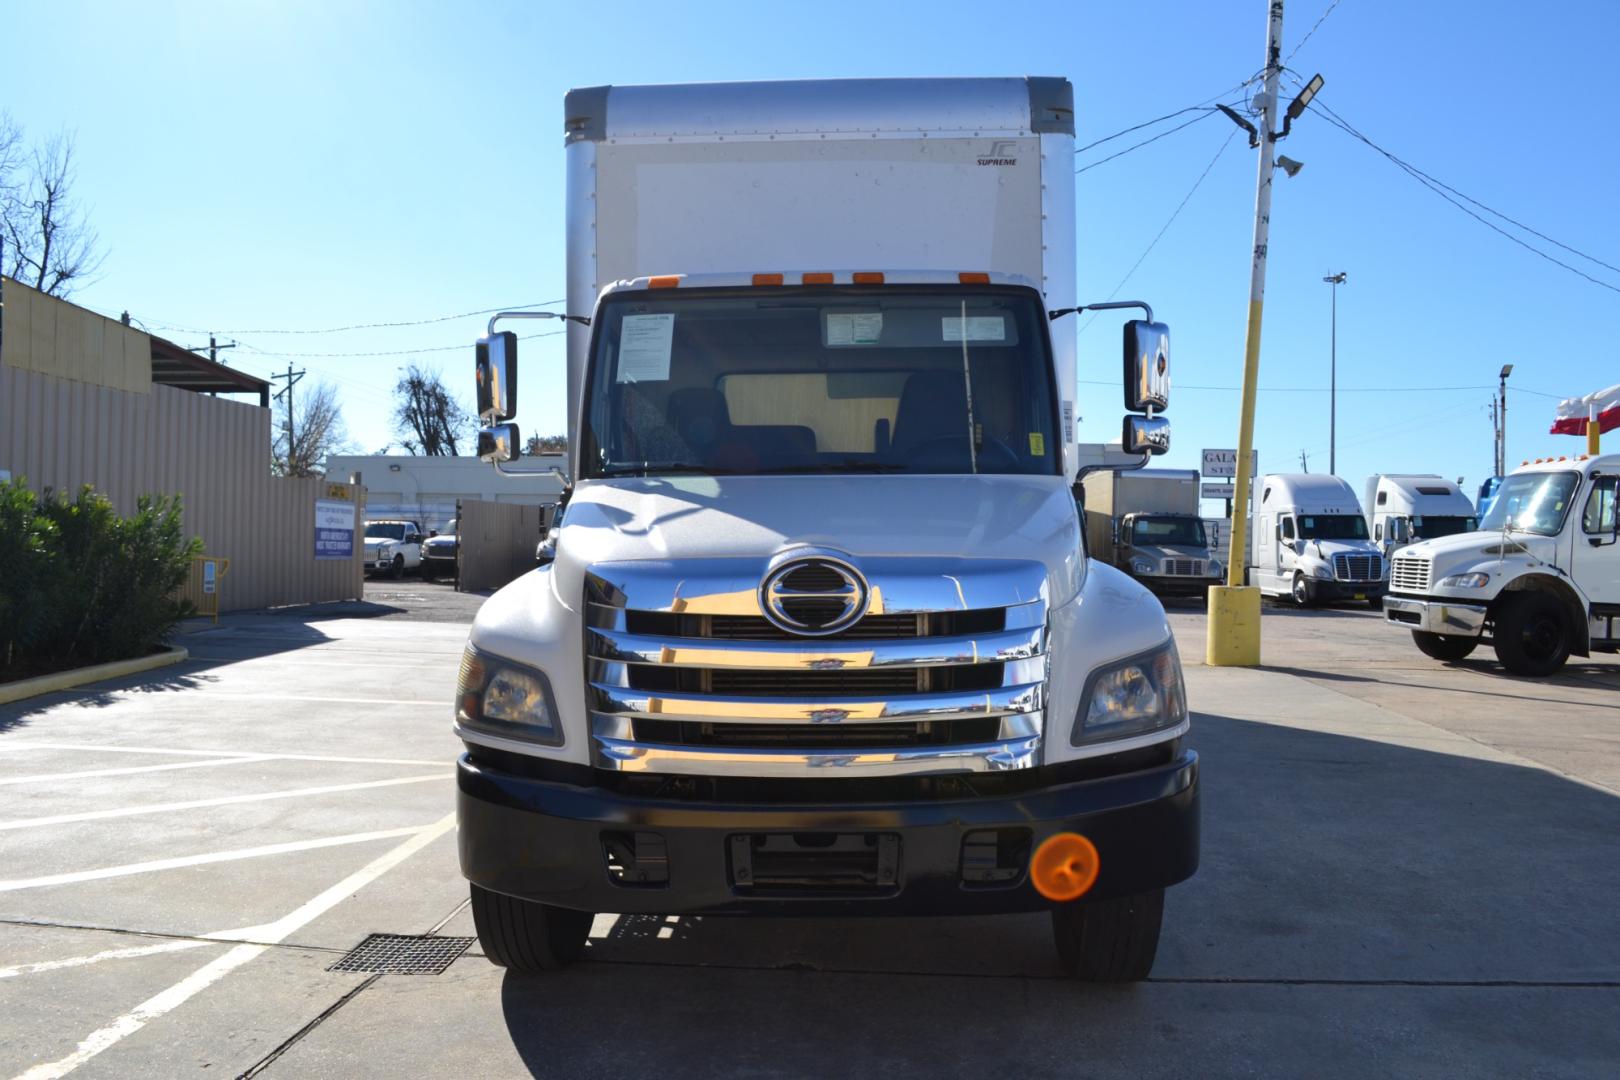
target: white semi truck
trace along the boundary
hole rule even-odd
[[[1479,523],[1475,507],[1458,484],[1434,474],[1375,474],[1366,480],[1363,508],[1374,543],[1379,545],[1387,558],[1400,547],[1414,542],[1472,531]]]
[[[1085,522],[1089,556],[1120,569],[1160,595],[1203,595],[1211,584],[1219,584],[1223,571],[1199,516],[1200,478],[1197,470],[1146,469],[1106,470],[1090,474],[1085,481]]]
[[[1383,604],[1387,622],[1410,631],[1419,650],[1436,659],[1458,662],[1488,638],[1501,664],[1516,675],[1547,676],[1562,668],[1569,656],[1620,650],[1620,524],[1616,515],[1616,488],[1620,475],[1620,454],[1530,461],[1503,479],[1478,530],[1413,544],[1394,554],[1390,591]]]
[[[458,687],[460,857],[483,950],[493,962],[524,971],[557,967],[580,955],[594,913],[825,914],[1051,912],[1058,951],[1069,972],[1091,980],[1141,980],[1153,965],[1165,889],[1193,874],[1199,857],[1198,774],[1179,659],[1162,606],[1129,576],[1085,557],[1075,456],[1075,230],[1072,89],[1063,78],[845,81],[589,88],[566,97],[569,487],[537,569],[489,598],[472,627]],[[1150,314],[1125,326],[1125,445],[1138,455],[1167,448],[1168,334]],[[480,455],[498,463],[515,455],[516,339],[496,315],[479,350]]]
[[[1253,534],[1248,580],[1266,596],[1288,598],[1300,606],[1332,601],[1361,601],[1377,609],[1386,590],[1385,560],[1378,546],[1371,540],[1366,520],[1348,482],[1329,474],[1267,474],[1257,479],[1253,500]]]

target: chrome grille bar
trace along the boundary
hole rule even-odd
[[[1039,626],[969,636],[875,640],[838,639],[833,642],[817,639],[766,641],[689,638],[665,638],[592,628],[587,648],[592,656],[633,663],[669,664],[693,667],[831,670],[886,667],[926,667],[1006,661],[1040,655],[1044,650],[1044,630]]]

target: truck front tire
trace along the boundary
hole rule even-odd
[[[1310,602],[1309,586],[1302,572],[1296,571],[1291,588],[1292,599],[1297,606],[1304,607],[1309,606]]]
[[[1470,655],[1478,645],[1478,638],[1453,635],[1446,635],[1413,629],[1412,636],[1417,648],[1425,655],[1434,659],[1446,662],[1460,661]]]
[[[577,960],[583,951],[594,916],[590,913],[527,901],[486,890],[470,884],[471,907],[479,943],[486,957],[494,964],[519,973],[535,973],[560,969]]]
[[[1553,597],[1537,592],[1519,592],[1506,595],[1494,617],[1493,643],[1499,661],[1512,673],[1532,677],[1549,676],[1563,667],[1570,653],[1572,633],[1563,606]]]
[[[390,575],[393,579],[397,580],[402,578],[404,574],[404,560],[402,555],[396,555],[391,565],[390,571]]]
[[[1090,902],[1076,901],[1052,910],[1053,927],[1059,959],[1064,971],[1079,980],[1094,982],[1130,982],[1146,980],[1153,966],[1162,923],[1164,890],[1160,889],[1114,899]]]

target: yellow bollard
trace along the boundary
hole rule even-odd
[[[1256,586],[1210,586],[1208,592],[1208,609],[1205,663],[1210,666],[1258,666],[1261,658],[1261,593]]]

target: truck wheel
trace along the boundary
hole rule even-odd
[[[1425,655],[1434,659],[1449,662],[1459,661],[1470,655],[1478,645],[1477,638],[1413,630],[1412,635],[1417,648]]]
[[[1512,673],[1536,678],[1551,675],[1562,667],[1570,654],[1572,636],[1562,605],[1551,596],[1535,592],[1524,592],[1507,596],[1494,618],[1493,646],[1500,662]]]
[[[1293,580],[1291,592],[1294,603],[1301,607],[1309,606],[1310,601],[1309,587],[1304,576],[1301,572],[1296,572]]]
[[[396,555],[391,565],[390,574],[392,578],[397,580],[402,578],[404,574],[404,560],[402,555]]]
[[[1053,910],[1053,928],[1060,962],[1065,972],[1078,979],[1093,982],[1132,982],[1146,979],[1153,966],[1162,922],[1164,891],[1160,889],[1110,900],[1070,902]]]
[[[492,963],[516,972],[531,973],[560,969],[578,959],[582,952],[594,917],[591,913],[561,908],[511,897],[470,885],[471,908],[479,942],[486,956]]]

